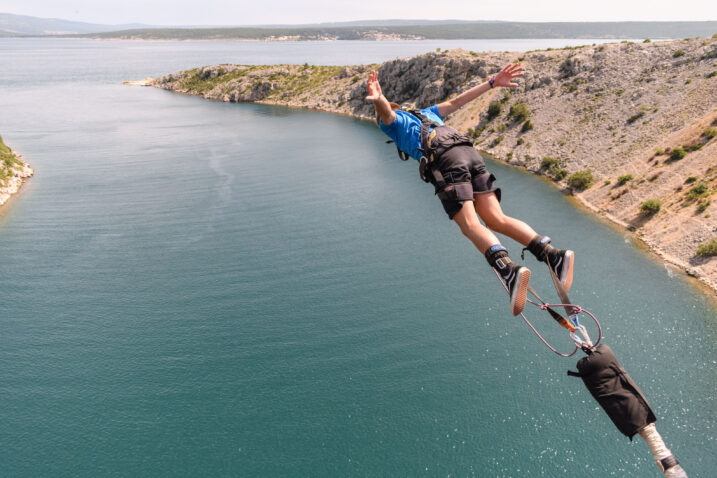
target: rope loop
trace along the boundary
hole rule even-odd
[[[602,329],[600,323],[592,313],[578,305],[570,304],[550,304],[544,303],[540,304],[529,299],[526,301],[544,311],[552,307],[572,307],[574,319],[577,321],[577,314],[584,313],[591,318],[597,327],[598,335],[597,339],[594,344],[590,342],[586,329],[583,325],[579,325],[575,328],[584,336],[585,341],[576,336],[574,332],[570,332],[570,338],[574,345],[574,350],[568,354],[562,353],[557,350],[547,342],[521,311],[520,315],[523,320],[546,347],[556,354],[563,357],[572,357],[579,349],[589,353],[585,350],[593,350],[600,342],[602,338]],[[507,286],[502,280],[497,271],[493,269],[496,275],[507,292],[509,291]]]

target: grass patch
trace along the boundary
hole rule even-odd
[[[709,195],[709,186],[705,183],[699,183],[692,187],[687,193],[688,198],[694,201]]]
[[[712,239],[704,243],[699,246],[696,251],[697,255],[704,257],[711,257],[717,255],[717,239]]]
[[[621,186],[625,184],[633,179],[633,175],[631,174],[625,174],[627,175],[622,175],[618,177],[618,186]]]
[[[644,112],[642,111],[639,112],[631,116],[627,119],[627,123],[630,124],[634,123],[636,121],[644,116]]]
[[[670,159],[671,161],[675,161],[683,159],[686,155],[687,154],[684,148],[680,147],[675,147],[670,153]]]

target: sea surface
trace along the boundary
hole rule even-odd
[[[520,319],[509,315],[507,296],[485,261],[451,223],[412,162],[402,163],[373,123],[329,114],[261,105],[220,103],[120,83],[213,63],[367,64],[439,49],[524,50],[561,46],[563,40],[380,42],[137,42],[0,38],[0,135],[34,167],[36,174],[0,213],[0,477],[210,476],[215,477],[656,477],[660,474],[641,438],[631,442],[618,432],[578,379],[565,376],[581,354],[566,360],[547,350]],[[579,211],[563,194],[534,176],[489,161],[503,191],[503,208],[577,254],[576,275],[570,297],[600,318],[604,338],[649,399],[658,417],[658,429],[691,477],[712,477],[717,466],[717,325],[714,302],[682,274],[643,251],[620,232]],[[545,313],[531,307],[527,316],[559,350],[571,351],[571,342]],[[540,294],[555,299],[545,267],[526,257]],[[505,239],[514,259],[520,261],[520,246]]]

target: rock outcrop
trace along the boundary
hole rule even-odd
[[[0,137],[0,206],[6,203],[12,195],[18,192],[24,181],[34,174],[32,168],[26,163],[15,153],[10,148],[5,145]]]

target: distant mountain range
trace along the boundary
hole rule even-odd
[[[296,24],[244,25],[191,25],[161,26],[136,23],[112,25],[88,23],[61,19],[43,18],[5,13],[0,13],[0,36],[70,35],[100,33],[138,29],[203,29],[226,28],[264,28],[268,29],[285,28],[295,29],[300,28],[327,28],[361,26],[370,27],[382,27],[416,25],[443,25],[465,23],[479,23],[483,21],[443,20],[366,20],[295,25]]]
[[[110,25],[95,24],[59,19],[37,18],[37,17],[0,13],[0,36],[52,35],[53,34],[80,34],[104,32],[128,29],[141,28],[147,28],[151,26],[140,24]]]
[[[489,39],[512,38],[612,38],[616,39],[641,38],[669,39],[711,36],[717,32],[717,21],[685,22],[545,22],[541,23],[523,22],[445,20],[367,20],[299,25],[210,26],[156,26],[139,24],[107,25],[0,13],[0,36],[63,36],[111,39],[180,40],[272,40],[282,39],[303,40],[369,40],[392,39]]]

